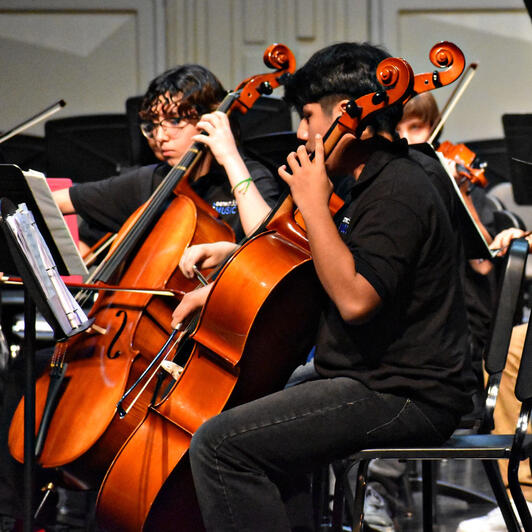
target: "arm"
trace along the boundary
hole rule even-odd
[[[184,321],[188,317],[203,306],[212,288],[212,283],[187,293],[183,298],[172,314],[172,320],[171,324],[173,328],[181,328]]]
[[[197,126],[205,131],[208,135],[196,135],[192,139],[207,146],[211,151],[219,164],[224,167],[226,172],[237,203],[240,218],[244,231],[247,235],[251,234],[256,227],[270,212],[270,208],[251,179],[249,171],[239,153],[232,133],[227,115],[221,112],[215,112],[202,116]]]
[[[325,172],[323,142],[320,136],[316,136],[315,160],[311,161],[304,147],[298,148],[297,154],[291,153],[287,159],[291,174],[284,166],[279,169],[279,175],[289,185],[293,197],[305,221],[313,259],[318,276],[325,290],[336,306],[342,317],[348,323],[361,323],[371,318],[381,306],[382,300],[370,283],[356,271],[356,265],[352,254],[339,235],[329,210],[328,203],[332,190],[332,186]]]
[[[186,278],[193,278],[195,274],[193,267],[196,266],[201,269],[215,267],[222,263],[224,259],[238,248],[238,244],[222,241],[218,242],[194,245],[185,250],[179,262],[179,267]]]
[[[67,188],[58,190],[52,192],[53,197],[60,210],[64,215],[69,214],[75,214],[76,212],[71,200],[69,190],[70,192],[70,188]]]
[[[512,240],[518,238],[526,238],[529,244],[529,252],[532,247],[532,236],[529,231],[524,231],[518,228],[510,228],[504,230],[496,235],[490,245],[490,249],[494,250],[498,250],[497,256],[503,256],[505,255]]]

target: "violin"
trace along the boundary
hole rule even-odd
[[[437,149],[443,156],[455,162],[457,172],[461,182],[469,181],[473,185],[477,185],[483,188],[487,186],[488,182],[484,172],[487,163],[479,161],[475,153],[464,144],[453,144],[448,141],[443,141]]]
[[[454,144],[448,141],[444,141],[437,149],[442,155],[456,163],[456,170],[461,184],[468,181],[473,185],[477,185],[483,187],[487,187],[487,180],[484,173],[484,168],[488,165],[484,162],[480,162],[475,153],[464,144]],[[455,88],[446,103],[432,127],[427,142],[432,143],[435,139],[462,95],[471,82],[478,68],[478,64],[473,62],[469,64],[467,69],[459,84]]]
[[[44,468],[71,466],[73,480],[81,487],[97,486],[117,451],[139,421],[131,416],[123,422],[117,419],[115,405],[125,390],[146,367],[164,343],[171,330],[171,313],[176,304],[175,299],[130,291],[106,293],[100,296],[89,314],[95,321],[90,330],[57,345],[50,372],[36,380],[36,417],[39,424],[37,442],[38,463]],[[202,158],[203,148],[199,143],[194,143],[179,163],[169,173],[140,212],[135,213],[120,231],[108,256],[98,271],[96,282],[107,283],[120,275],[120,286],[162,288],[184,293],[195,286],[181,275],[178,266],[181,253],[189,244],[235,238],[227,225],[212,217],[185,193],[187,178]],[[274,71],[248,78],[224,99],[218,109],[227,113],[235,109],[246,112],[262,94],[269,93],[283,82],[284,77],[295,70],[295,60],[291,51],[283,44],[273,44],[264,53],[265,64]],[[23,462],[23,401],[21,401],[12,420],[9,435],[10,452],[18,460]],[[138,411],[141,418],[151,400],[150,389],[140,402],[145,410]],[[161,215],[161,209],[177,188],[178,193]]]

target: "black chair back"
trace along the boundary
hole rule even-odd
[[[498,302],[492,324],[489,342],[486,349],[485,362],[485,369],[489,376],[486,391],[484,418],[479,432],[488,432],[493,429],[493,414],[501,377],[505,366],[512,331],[522,292],[526,268],[526,261],[528,254],[528,242],[524,239],[517,239],[512,242],[506,255],[505,264],[499,288]]]
[[[532,169],[525,166],[527,162],[532,162],[532,114],[522,113],[524,114],[503,114],[502,119],[510,171],[509,178],[513,186],[514,198],[517,203],[522,205],[527,204],[532,204]],[[525,161],[525,165],[519,164]]]
[[[122,168],[129,166],[129,140],[127,130],[127,120],[125,114],[103,114],[99,115],[76,116],[46,121],[45,134],[47,165],[47,175],[54,177],[69,177],[75,182],[92,181],[119,174]]]

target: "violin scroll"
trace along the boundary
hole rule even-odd
[[[444,41],[434,45],[429,52],[429,58],[433,65],[441,69],[447,69],[442,71],[434,71],[430,73],[419,74],[415,76],[414,83],[414,92],[417,94],[438,88],[449,84],[458,79],[464,70],[465,64],[465,59],[464,55],[458,46],[448,41]]]

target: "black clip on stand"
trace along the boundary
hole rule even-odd
[[[24,532],[33,532],[34,489],[36,464],[35,449],[35,360],[36,335],[35,330],[37,308],[54,331],[54,336],[58,341],[82,331],[77,329],[72,335],[65,335],[50,306],[30,265],[6,221],[7,217],[16,212],[16,206],[8,199],[3,197],[0,201],[0,221],[3,231],[0,235],[0,246],[4,249],[6,243],[10,253],[0,253],[0,271],[10,274],[17,275],[22,279],[24,287],[24,337],[23,348],[25,368],[24,414]],[[56,261],[54,249],[52,249],[52,255]],[[68,272],[59,272],[64,275]]]

